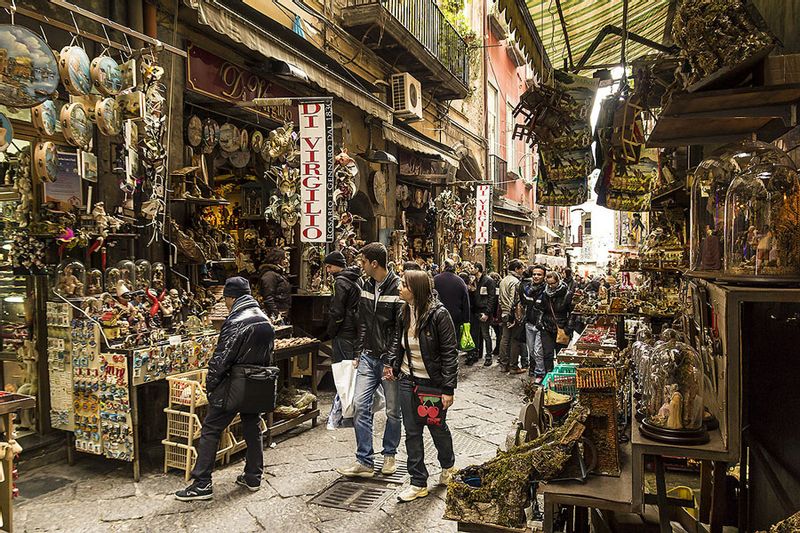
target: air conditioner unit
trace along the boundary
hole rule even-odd
[[[423,116],[422,111],[422,102],[421,83],[408,73],[401,73],[399,74],[393,74],[391,78],[392,98],[393,107],[395,114],[398,118],[409,119],[422,120]]]

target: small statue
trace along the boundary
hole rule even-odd
[[[88,275],[86,295],[89,296],[95,296],[100,294],[103,292],[102,283],[102,273],[98,270],[91,270]]]
[[[666,425],[667,428],[672,429],[682,429],[683,426],[682,421],[682,400],[683,398],[681,393],[677,391],[672,393],[669,404],[669,413]]]
[[[68,265],[65,267],[59,282],[57,292],[66,297],[82,297],[84,285],[74,273],[74,265]]]

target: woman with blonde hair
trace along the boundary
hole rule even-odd
[[[403,307],[403,329],[400,346],[394,361],[394,373],[399,379],[399,392],[403,423],[406,435],[406,446],[408,457],[408,468],[412,484],[398,495],[399,501],[408,502],[428,495],[427,482],[428,474],[424,458],[423,429],[427,425],[437,450],[439,462],[442,468],[439,483],[445,485],[449,483],[455,470],[455,458],[451,433],[445,421],[447,410],[452,404],[457,381],[458,365],[456,331],[449,313],[433,294],[432,281],[426,272],[419,271],[406,271],[401,282],[399,296],[405,303]]]

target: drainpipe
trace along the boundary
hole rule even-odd
[[[142,0],[143,10],[144,33],[150,37],[157,39],[158,38],[157,31],[157,8],[155,4],[146,0]]]
[[[128,0],[127,5],[128,25],[132,30],[143,33],[144,22],[143,21],[143,0]],[[131,46],[139,48],[143,43],[137,39],[131,39]]]

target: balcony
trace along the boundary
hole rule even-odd
[[[433,0],[347,0],[347,5],[342,12],[342,26],[352,35],[368,46],[379,56],[402,72],[409,72],[422,83],[423,87],[434,92],[435,97],[442,99],[461,99],[467,96],[469,89],[469,61],[466,43],[446,18]]]
[[[489,155],[490,173],[494,186],[494,191],[500,195],[506,195],[508,188],[508,179],[507,162],[503,159],[496,155]]]

